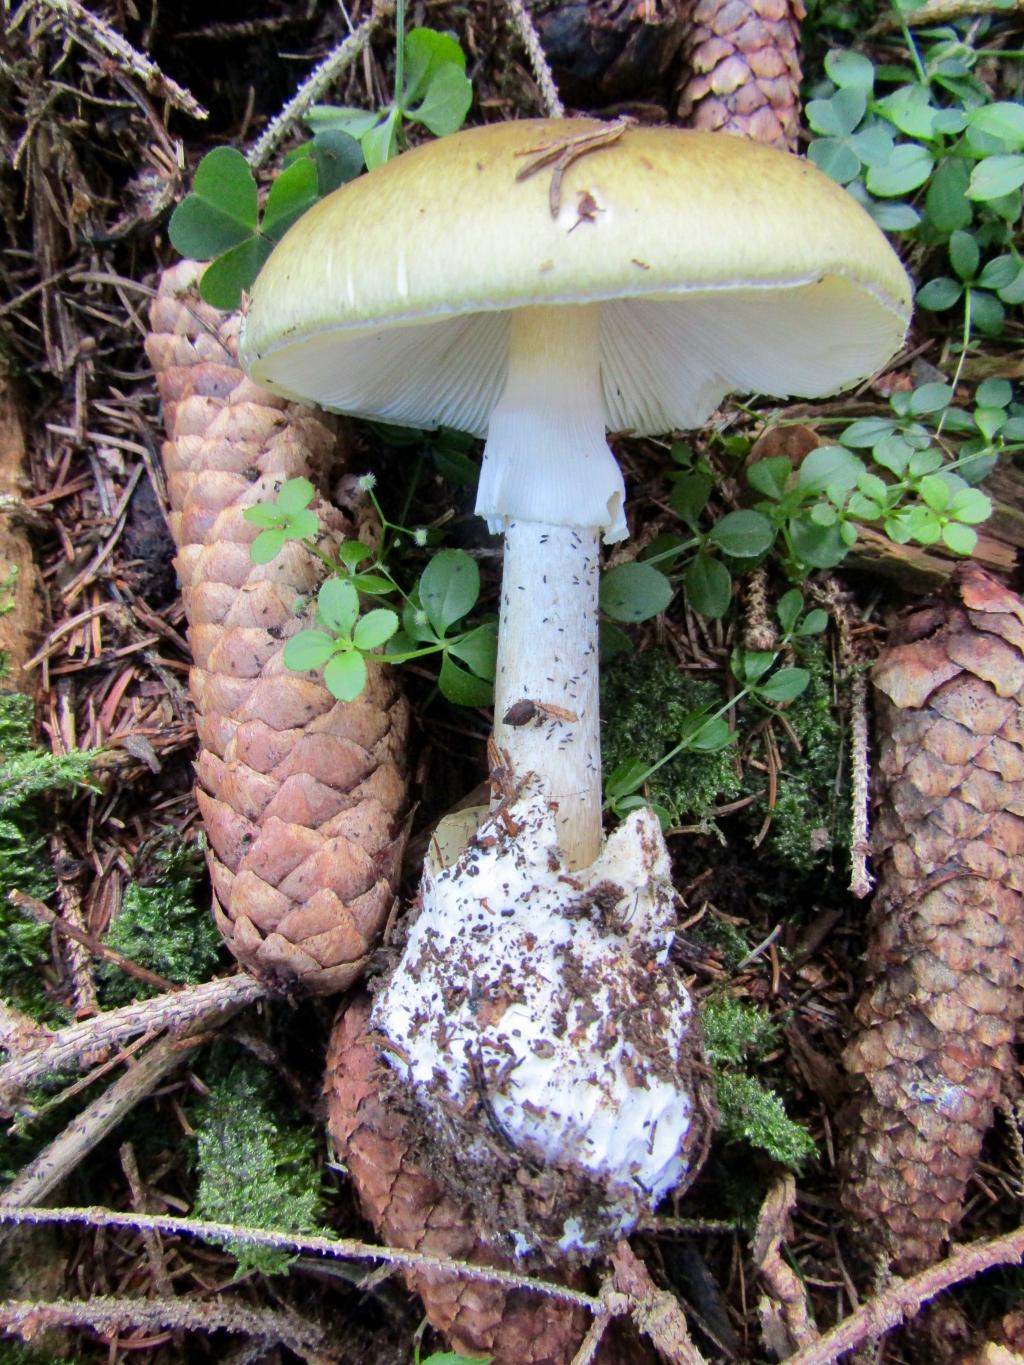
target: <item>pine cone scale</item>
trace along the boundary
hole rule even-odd
[[[871,914],[868,960],[873,981],[855,1010],[861,1029],[843,1056],[856,1093],[842,1120],[851,1135],[843,1163],[845,1206],[865,1226],[882,1222],[901,1270],[933,1261],[959,1215],[985,1133],[1014,1073],[1011,1044],[1024,1011],[1020,969],[1024,960],[1023,872],[1012,860],[1024,846],[1024,750],[1017,721],[1024,682],[1023,604],[971,566],[951,585],[946,601],[911,615],[875,669],[882,748],[877,768],[880,791],[875,843],[880,863],[879,893]]]

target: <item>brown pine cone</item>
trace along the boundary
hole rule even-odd
[[[200,741],[197,797],[209,837],[215,918],[231,951],[253,975],[320,995],[342,989],[358,977],[392,906],[405,830],[407,709],[388,670],[371,666],[368,687],[356,703],[336,702],[317,675],[292,673],[282,662],[283,642],[309,622],[294,613],[295,602],[315,594],[327,571],[299,542],[291,542],[266,566],[253,565],[248,548],[258,531],[242,518],[245,507],[272,500],[284,479],[321,476],[335,444],[335,431],[319,414],[263,392],[242,373],[236,359],[239,316],[222,314],[200,302],[195,287],[201,268],[186,261],[163,275],[152,310],[147,352],[156,372],[169,439],[163,447],[179,573],[194,659],[190,679]],[[345,538],[346,522],[334,508],[315,502],[328,549]]]
[[[328,1131],[351,1176],[364,1214],[387,1246],[415,1250],[495,1268],[512,1268],[512,1262],[478,1235],[472,1210],[462,1207],[416,1165],[405,1117],[395,1105],[383,1099],[391,1074],[381,1063],[368,1031],[370,1001],[364,996],[341,1010],[335,1022],[328,1053],[325,1086],[328,1108]],[[411,1290],[420,1296],[432,1327],[446,1335],[456,1351],[490,1354],[494,1365],[569,1365],[589,1325],[586,1312],[570,1304],[504,1285],[441,1272],[416,1270],[404,1273]],[[595,1365],[642,1365],[651,1358],[645,1345],[634,1339],[622,1347],[609,1336],[594,1359]],[[550,1278],[567,1283],[571,1277],[552,1274]]]
[[[798,50],[799,26],[806,13],[803,0],[696,0],[685,41],[684,66],[689,73],[681,88],[678,113],[682,122],[695,129],[728,131],[792,151],[796,151],[800,117],[799,89],[801,78]]]
[[[875,846],[880,878],[868,925],[869,985],[855,1011],[862,1027],[843,1059],[853,1080],[854,1098],[842,1118],[848,1137],[843,1163],[844,1204],[869,1240],[879,1225],[901,1272],[931,1263],[955,1226],[995,1103],[1008,1092],[1014,1073],[1011,1047],[1022,1013],[1024,846],[1024,602],[972,564],[956,573],[940,600],[907,614],[874,669],[878,742]]]

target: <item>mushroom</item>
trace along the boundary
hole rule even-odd
[[[476,1111],[465,1167],[476,1190],[498,1147],[520,1168],[562,1172],[572,1193],[560,1202],[541,1179],[529,1245],[582,1249],[624,1230],[682,1174],[704,1128],[692,1063],[697,1047],[689,996],[662,965],[670,948],[675,907],[667,856],[654,816],[638,811],[602,847],[597,618],[599,542],[625,538],[624,484],[605,431],[656,434],[699,426],[730,391],[821,397],[871,374],[899,348],[909,319],[910,283],[886,239],[852,197],[805,161],[736,137],[579,120],[512,122],[469,130],[415,149],[341,189],[303,216],[277,247],[256,282],[242,340],[243,363],[262,386],[339,411],[421,427],[442,424],[487,436],[476,509],[505,539],[493,737],[506,775],[484,826],[443,830],[427,860],[422,905],[401,965],[376,1001],[375,1026],[394,1043],[393,1063],[442,1140],[455,1110]],[[599,1210],[582,1221],[567,1208]]]

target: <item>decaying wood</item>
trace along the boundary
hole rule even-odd
[[[14,392],[0,363],[0,650],[7,667],[1,683],[4,689],[35,694],[36,675],[25,671],[25,664],[33,654],[41,632],[42,619],[35,562],[27,534],[18,519],[18,508],[26,492],[26,456],[24,434]]]
[[[269,565],[253,565],[248,548],[258,532],[242,516],[247,506],[273,500],[282,482],[292,477],[323,478],[334,448],[335,431],[320,415],[263,392],[243,375],[236,361],[239,316],[219,313],[200,302],[195,290],[200,268],[188,261],[165,273],[152,309],[147,351],[156,371],[169,438],[164,449],[177,558],[194,660],[190,681],[200,740],[197,796],[209,836],[215,918],[232,952],[246,968],[264,980],[321,994],[343,989],[357,979],[392,907],[405,830],[407,709],[390,671],[371,663],[367,688],[357,702],[335,702],[318,675],[292,673],[282,659],[285,640],[309,622],[295,603],[313,597],[328,570],[306,547],[293,540]],[[315,503],[328,551],[353,531],[340,513],[321,500]]]
[[[696,0],[685,39],[684,57],[688,73],[681,88],[678,117],[693,128],[734,133],[792,151],[797,150],[800,120],[799,26],[806,13],[803,0]]]
[[[1012,1046],[1024,1009],[1024,725],[1024,601],[973,565],[964,565],[939,600],[907,613],[874,669],[878,740],[875,847],[879,886],[867,927],[869,982],[856,1010],[860,1028],[844,1054],[855,1095],[844,1116],[843,1201],[865,1236],[903,1269],[929,1264],[955,1228],[995,1105],[1008,1094],[1015,1075]]]
[[[477,1235],[472,1210],[461,1206],[417,1166],[404,1115],[382,1099],[379,1055],[367,1033],[370,1002],[362,998],[340,1011],[332,1033],[325,1080],[329,1133],[352,1178],[364,1214],[389,1246],[427,1251],[483,1265],[510,1268],[511,1261]],[[574,1307],[505,1284],[472,1281],[448,1271],[407,1270],[408,1286],[421,1297],[430,1323],[449,1338],[455,1350],[491,1354],[494,1365],[568,1365],[588,1330],[587,1314]],[[604,1365],[627,1359],[639,1365],[647,1358],[638,1342],[624,1358],[607,1338],[594,1359]]]
[[[811,1317],[806,1289],[794,1268],[783,1256],[783,1246],[789,1234],[789,1221],[796,1204],[796,1188],[793,1176],[787,1173],[773,1183],[761,1207],[752,1247],[754,1265],[765,1291],[757,1304],[764,1346],[779,1359],[786,1359],[796,1350],[812,1344],[819,1336]]]

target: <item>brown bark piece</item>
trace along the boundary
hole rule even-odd
[[[168,437],[163,450],[180,578],[194,659],[190,680],[200,741],[197,797],[208,830],[215,919],[231,951],[250,972],[269,981],[318,994],[344,989],[358,977],[392,906],[405,833],[407,709],[388,670],[371,665],[367,689],[355,703],[336,702],[317,675],[293,673],[283,663],[283,644],[309,620],[296,612],[296,601],[314,596],[327,571],[320,560],[294,541],[267,565],[253,565],[248,548],[258,532],[242,516],[246,507],[273,499],[284,479],[323,477],[336,435],[325,417],[262,391],[243,374],[236,360],[239,319],[202,304],[195,289],[201,268],[186,261],[162,275],[145,348],[156,372]],[[326,549],[338,546],[350,529],[337,509],[316,500]]]
[[[26,493],[25,447],[23,430],[13,390],[4,371],[0,365],[0,650],[7,667],[0,684],[3,688],[35,694],[35,675],[24,671],[24,665],[35,651],[41,628],[41,611],[35,562],[26,533],[18,523],[17,507]]]
[[[687,75],[680,93],[679,118],[692,128],[735,133],[791,151],[796,151],[800,117],[799,91],[801,74],[798,51],[799,26],[806,13],[803,0],[696,0],[685,42]]]
[[[868,923],[869,983],[855,1011],[861,1028],[844,1055],[855,1096],[842,1118],[849,1137],[843,1162],[844,1205],[868,1237],[879,1226],[901,1272],[932,1262],[960,1216],[967,1187],[997,1100],[1008,1092],[1014,1073],[1011,1047],[1024,1009],[1020,968],[1024,959],[1024,730],[1019,719],[1024,687],[1024,602],[973,564],[960,567],[940,599],[906,615],[874,669],[878,740],[875,846],[880,882]]]
[[[328,1129],[340,1157],[350,1172],[364,1214],[388,1246],[430,1253],[495,1268],[512,1268],[512,1261],[478,1235],[472,1210],[461,1206],[417,1166],[405,1117],[393,1104],[384,1102],[382,1086],[387,1079],[368,1031],[370,1002],[364,997],[341,1010],[334,1024],[327,1061],[325,1087],[328,1106]],[[587,1315],[579,1308],[520,1289],[435,1271],[408,1271],[405,1276],[411,1290],[420,1296],[431,1324],[446,1335],[456,1351],[491,1355],[494,1365],[569,1365],[588,1328]],[[611,1365],[628,1360],[640,1365],[648,1359],[644,1346],[634,1342],[624,1356],[610,1339],[594,1358],[598,1365]]]

